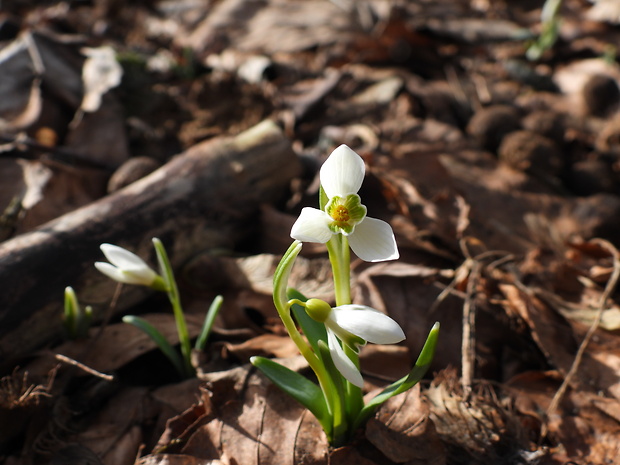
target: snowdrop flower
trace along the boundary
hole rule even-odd
[[[139,257],[133,253],[120,247],[110,244],[102,244],[100,248],[110,263],[104,262],[96,262],[95,267],[101,272],[110,278],[118,282],[129,284],[142,285],[159,290],[165,290],[166,286],[162,278]]]
[[[326,328],[330,353],[335,366],[345,378],[353,384],[359,387],[363,387],[363,381],[360,371],[345,353],[339,341],[356,351],[367,342],[379,344],[392,344],[397,343],[405,339],[404,333],[400,326],[392,319],[386,315],[370,307],[352,304],[338,306],[333,308],[327,303],[319,299],[309,299],[305,304],[308,315],[315,320],[324,324]]]
[[[322,166],[320,172],[321,185],[328,199],[324,211],[309,207],[303,208],[299,217],[292,227],[291,237],[304,242],[327,243],[335,233],[347,236],[350,247],[360,259],[371,262],[397,259],[399,255],[392,228],[384,221],[366,216],[367,210],[357,193],[362,185],[365,173],[365,166],[361,157],[344,144],[335,149]]]

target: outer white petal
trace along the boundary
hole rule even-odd
[[[111,264],[106,262],[96,262],[95,266],[99,271],[115,281],[128,284],[142,284],[136,282],[126,275],[118,268]]]
[[[328,344],[333,363],[342,375],[353,384],[361,388],[363,387],[363,379],[360,372],[355,365],[346,355],[335,335],[329,328],[327,328]]]
[[[140,257],[125,249],[111,244],[107,244],[103,243],[100,247],[107,259],[114,265],[124,270],[137,270],[144,269],[149,267]]]
[[[398,259],[399,253],[393,232],[391,226],[387,223],[378,219],[366,217],[363,221],[356,225],[353,233],[348,236],[349,245],[353,251],[360,259],[370,262],[374,262]]]
[[[342,145],[335,149],[322,166],[320,172],[320,178],[321,184],[328,198],[336,196],[344,196],[357,193],[362,185],[365,173],[365,167],[363,159],[355,152],[346,145]]]
[[[370,307],[359,305],[343,305],[334,308],[330,314],[329,319],[331,320],[330,325],[334,324],[347,331],[369,342],[377,344],[392,344],[397,343],[405,339],[405,335],[398,323],[388,316]]]
[[[291,231],[291,237],[303,242],[307,242],[326,243],[331,238],[333,234],[328,225],[331,220],[329,216],[324,212],[314,208],[306,207],[301,210],[300,215],[294,224]]]

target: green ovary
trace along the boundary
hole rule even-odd
[[[335,196],[331,198],[326,206],[326,212],[333,220],[329,225],[330,229],[335,233],[341,232],[346,235],[353,233],[356,224],[360,223],[366,217],[366,207],[362,205],[360,197],[356,194],[350,194],[344,197]]]
[[[306,313],[313,319],[318,322],[323,323],[327,320],[332,310],[331,306],[327,302],[314,298],[310,298],[305,304],[306,309]]]

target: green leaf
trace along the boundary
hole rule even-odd
[[[127,315],[122,318],[123,322],[130,324],[141,330],[151,338],[163,353],[173,364],[181,376],[185,378],[186,374],[183,362],[179,354],[160,332],[145,319],[131,315]]]
[[[314,320],[308,315],[303,307],[295,303],[291,308],[295,318],[316,354],[320,354],[318,343],[319,340],[327,341],[327,337],[325,325]],[[304,302],[308,300],[305,296],[295,289],[289,288],[287,291],[287,299],[297,299]]]
[[[200,333],[197,339],[195,344],[195,348],[199,350],[204,350],[208,338],[213,326],[215,320],[221,308],[223,302],[223,298],[220,294],[214,298],[208,310]]]
[[[259,356],[255,356],[250,358],[251,363],[284,392],[292,397],[309,410],[317,419],[329,437],[332,428],[331,421],[331,416],[323,393],[319,387],[302,375],[272,360]]]
[[[431,329],[425,343],[413,368],[408,375],[390,385],[366,404],[359,414],[355,421],[354,429],[356,429],[366,422],[374,412],[377,407],[392,397],[406,391],[416,385],[423,377],[426,373],[431,363],[435,353],[439,332],[439,324],[437,321]]]

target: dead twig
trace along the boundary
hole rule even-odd
[[[430,308],[429,313],[433,313],[448,295],[458,293],[456,287],[467,279],[465,293],[460,295],[464,298],[462,321],[462,338],[461,355],[462,375],[461,382],[464,399],[468,399],[472,391],[475,367],[475,326],[476,314],[475,299],[476,287],[482,272],[484,261],[499,256],[484,268],[492,270],[513,259],[513,255],[507,252],[499,251],[485,251],[472,257],[466,243],[471,241],[478,246],[477,239],[470,237],[463,237],[459,243],[462,252],[466,259],[455,271],[453,280],[444,288]]]
[[[468,399],[471,393],[475,364],[475,301],[474,297],[477,283],[479,279],[481,265],[479,261],[474,261],[468,278],[466,296],[463,308],[462,358],[461,360],[462,366],[462,385],[464,398]]]
[[[55,357],[58,360],[78,368],[82,370],[87,373],[102,379],[106,381],[113,381],[115,376],[105,374],[95,370],[89,367],[78,361],[64,355],[60,354],[56,354]]]

